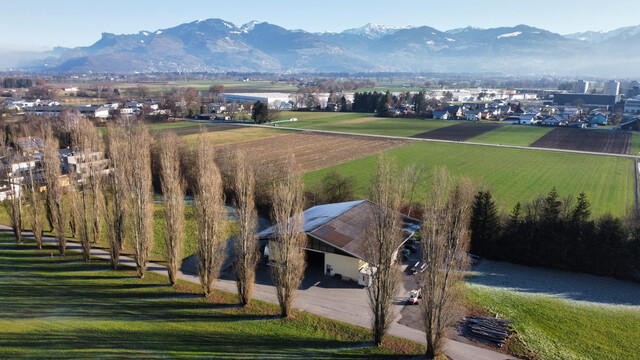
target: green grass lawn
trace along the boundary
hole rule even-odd
[[[275,121],[288,120],[295,117],[298,120],[294,122],[284,122],[280,123],[280,126],[287,127],[298,128],[321,129],[332,124],[339,123],[346,121],[349,121],[361,118],[372,117],[372,114],[362,113],[321,112],[308,112],[288,111],[278,112]]]
[[[634,202],[634,193],[635,179],[632,159],[608,156],[588,155],[534,150],[502,148],[474,145],[427,142],[420,142],[392,150],[384,153],[395,160],[400,168],[412,163],[424,164],[431,171],[437,166],[444,166],[455,176],[468,176],[475,180],[478,185],[486,185],[492,192],[499,205],[504,209],[510,210],[517,202],[528,201],[538,195],[545,195],[555,186],[561,195],[578,195],[581,191],[585,191],[592,205],[592,214],[597,215],[609,212],[615,215],[622,215]],[[319,180],[331,169],[335,169],[342,173],[355,176],[359,188],[356,195],[362,197],[377,158],[375,155],[352,161],[332,167],[305,174],[305,182],[309,184]]]
[[[506,125],[480,135],[468,140],[470,142],[474,142],[492,144],[497,144],[521,146],[528,146],[552,130],[552,127],[538,127],[511,125]]]
[[[402,118],[372,118],[368,121],[346,123],[342,123],[323,127],[324,130],[338,131],[352,133],[360,133],[378,135],[401,136],[411,136],[456,124],[456,122],[437,120],[409,119]]]
[[[579,305],[539,295],[519,294],[505,290],[490,289],[481,286],[469,285],[470,300],[486,309],[491,315],[498,314],[502,317],[510,320],[524,342],[543,359],[554,360],[590,359],[596,360],[617,359],[636,359],[640,353],[640,312],[631,310],[617,310],[585,305]]]
[[[380,118],[376,117],[371,114],[359,113],[335,113],[313,112],[283,112],[279,114],[279,119],[285,120],[291,118],[296,117],[299,121],[279,123],[283,127],[288,127],[323,130],[353,133],[360,133],[378,135],[403,136],[410,136],[447,126],[456,124],[456,122],[448,121],[399,118]]]
[[[109,271],[107,262],[94,259],[88,264],[83,263],[79,254],[71,252],[65,258],[55,255],[56,251],[51,245],[39,252],[32,244],[16,245],[12,236],[3,231],[0,235],[0,351],[2,358],[259,358],[393,358],[420,355],[424,350],[420,345],[396,338],[389,338],[383,348],[359,347],[371,340],[371,334],[369,330],[296,311],[292,319],[284,320],[278,318],[278,306],[255,300],[249,308],[236,308],[237,299],[235,295],[218,291],[208,299],[202,298],[200,286],[182,282],[175,288],[166,285],[168,281],[165,276],[149,273],[140,280],[132,270]]]
[[[632,132],[632,140],[631,144],[630,153],[632,155],[640,155],[640,133],[636,132]]]
[[[148,127],[150,131],[157,130],[167,130],[188,127],[197,127],[201,125],[202,124],[194,122],[188,121],[175,121],[177,122],[159,123],[149,124]]]

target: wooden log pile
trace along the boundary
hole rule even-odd
[[[498,318],[488,317],[472,316],[463,318],[466,332],[474,339],[500,347],[502,347],[508,338],[511,336],[512,332],[510,328],[510,321]]]

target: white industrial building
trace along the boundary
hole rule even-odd
[[[604,84],[604,87],[603,94],[608,95],[619,95],[620,87],[620,82],[612,80],[610,80]]]
[[[573,84],[572,91],[572,93],[579,94],[585,94],[588,92],[589,88],[589,81],[579,80]]]
[[[634,97],[636,98],[626,100],[624,106],[624,113],[640,113],[640,96],[638,97]]]

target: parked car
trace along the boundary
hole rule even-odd
[[[426,268],[426,263],[419,261],[411,268],[411,273],[415,275],[415,274],[423,272]]]
[[[413,245],[405,245],[404,249],[408,250],[412,253],[416,253],[417,251],[417,247]]]
[[[412,305],[416,305],[419,303],[419,299],[421,299],[422,298],[420,289],[415,289],[417,290],[412,290],[410,293],[410,295],[407,301],[407,304]]]

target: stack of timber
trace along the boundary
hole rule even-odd
[[[469,335],[475,339],[500,347],[502,347],[506,341],[510,336],[512,332],[510,328],[510,322],[506,320],[497,318],[489,317],[472,316],[464,318],[464,325]]]

